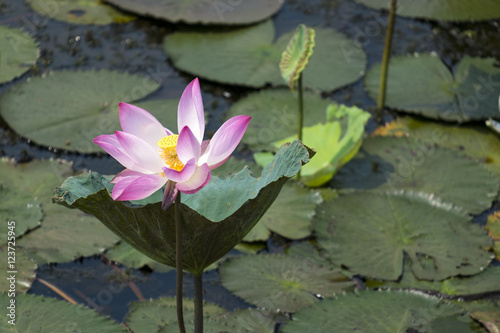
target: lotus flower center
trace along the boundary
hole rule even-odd
[[[161,158],[162,158],[168,167],[168,168],[180,171],[184,168],[184,164],[179,160],[176,149],[178,139],[178,135],[170,135],[163,137],[160,141],[159,139],[158,145],[161,149],[159,153]]]

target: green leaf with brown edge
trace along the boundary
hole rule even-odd
[[[280,71],[283,78],[288,84],[293,94],[296,81],[298,80],[302,72],[305,68],[310,58],[313,53],[313,49],[315,45],[315,30],[307,27],[303,24],[300,23],[282,55],[279,65]]]
[[[183,224],[183,267],[188,271],[198,274],[237,245],[258,221],[275,200],[285,182],[299,171],[302,165],[308,162],[312,152],[298,141],[284,145],[276,155],[274,161],[265,167],[260,178],[256,179],[245,169],[225,179],[214,177],[202,190],[192,195],[182,195],[181,213]],[[94,215],[112,231],[140,251],[159,262],[175,267],[175,208],[172,204],[166,211],[162,210],[160,202],[143,206],[127,202],[114,201],[109,194],[110,186],[107,179],[95,172],[90,172],[77,177],[70,177],[55,191],[54,202]]]

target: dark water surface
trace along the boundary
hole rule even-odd
[[[204,30],[203,26],[174,25],[157,20],[141,19],[122,25],[93,26],[89,25],[74,25],[45,18],[35,13],[21,0],[2,0],[0,7],[0,24],[12,27],[22,28],[39,42],[41,54],[34,69],[14,81],[0,86],[0,96],[14,84],[24,81],[31,76],[41,75],[50,70],[70,69],[74,70],[111,69],[147,75],[162,83],[161,88],[148,97],[149,100],[180,97],[185,86],[192,80],[191,76],[181,73],[172,67],[162,47],[162,40],[165,35],[178,30]],[[500,58],[500,20],[480,23],[441,23],[397,17],[393,43],[393,54],[420,53],[436,52],[450,68],[465,55]],[[350,0],[296,0],[286,2],[285,6],[274,18],[277,36],[293,29],[300,23],[312,26],[330,27],[345,34],[367,53],[368,68],[381,60],[387,17],[387,13],[369,9]],[[37,275],[65,291],[76,300],[85,303],[82,293],[99,306],[100,311],[119,321],[124,319],[129,303],[137,299],[131,289],[121,281],[115,270],[105,263],[98,257],[82,258],[73,263],[45,265],[38,269]],[[17,135],[0,118],[0,156],[12,157],[18,162],[26,162],[35,159],[55,157],[74,161],[74,169],[91,169],[104,174],[114,174],[124,169],[113,158],[95,154],[89,155],[62,151],[36,145]],[[221,124],[225,112],[232,103],[253,90],[251,89],[226,86],[201,80],[205,109],[209,114],[207,129],[207,137],[211,135]],[[175,272],[160,273],[137,270],[127,270],[128,274],[146,298],[163,296],[175,294]],[[230,309],[250,306],[231,294],[221,286],[216,271],[205,274],[205,299]],[[372,110],[376,104],[366,93],[361,80],[326,96],[340,103],[359,106],[367,110]],[[36,280],[29,293],[59,297]],[[267,243],[269,252],[282,252],[284,242],[278,237]],[[185,296],[192,297],[192,282],[186,274]],[[366,128],[370,131],[377,125],[372,119]],[[484,221],[485,214],[476,218],[477,223]],[[390,119],[393,115],[386,113],[383,119]],[[248,151],[243,157],[250,157]]]

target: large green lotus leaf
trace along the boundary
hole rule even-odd
[[[315,43],[315,33],[314,29],[306,27],[304,24],[299,24],[281,57],[281,60],[279,64],[280,71],[283,78],[288,84],[292,92],[294,92],[295,83],[297,82],[302,72],[305,68],[312,54]]]
[[[358,151],[361,145],[363,137],[365,124],[372,115],[354,106],[348,107],[342,105],[330,104],[327,110],[329,121],[325,124],[317,124],[313,126],[303,128],[303,142],[309,146],[314,148],[316,152],[315,159],[301,170],[301,181],[307,185],[313,187],[321,186],[328,182],[339,169],[352,158]],[[274,143],[275,147],[281,146],[284,142],[288,142],[296,138],[296,134],[281,141]]]
[[[500,261],[500,211],[498,211],[488,216],[487,222],[485,227],[488,231],[489,235],[493,240],[494,242],[493,249],[496,255],[497,259],[499,259]]]
[[[275,33],[273,23],[269,20],[263,23],[246,28],[242,28],[228,32],[211,32],[207,33],[185,32],[179,32],[165,36],[164,47],[174,65],[179,69],[204,78],[219,82],[254,87],[262,87],[267,84],[284,85],[279,69],[281,55],[293,35],[293,31],[286,33],[273,43]],[[315,51],[303,73],[304,86],[315,90],[332,91],[355,81],[361,76],[366,64],[366,55],[362,52],[352,52],[346,58],[346,51],[341,45],[353,45],[347,37],[331,29],[317,27]]]
[[[40,144],[71,151],[78,151],[84,153],[101,152],[101,148],[91,142],[95,137],[104,133],[112,133],[119,127],[118,104],[123,101],[129,103],[146,96],[157,89],[160,85],[148,78],[130,74],[106,70],[99,71],[63,71],[53,72],[45,77],[35,77],[28,81],[13,87],[3,94],[0,103],[0,113],[4,119],[15,132]]]
[[[174,23],[183,22],[193,24],[215,24],[228,25],[239,24],[237,25],[254,23],[265,19],[276,13],[283,6],[284,0],[240,0],[232,1],[218,0],[214,1],[206,0],[187,0],[183,1],[171,0],[104,0],[125,10],[139,14],[169,21]]]
[[[492,20],[490,19],[500,18],[500,3],[495,0],[422,0],[417,1],[409,0],[398,0],[397,5],[397,14],[403,16],[425,18],[435,20],[464,21]],[[388,9],[389,4],[387,0],[356,0],[366,6],[378,9]]]
[[[4,158],[0,162],[0,186],[8,188],[15,188],[19,193],[30,194],[29,202],[38,201],[41,205],[44,215],[43,222],[40,227],[25,235],[16,241],[16,246],[25,250],[39,265],[52,262],[67,262],[83,256],[89,256],[100,252],[116,243],[119,239],[94,218],[77,211],[72,211],[51,203],[51,200],[55,187],[60,184],[66,177],[74,175],[70,164],[64,161],[54,160],[35,161],[25,164],[16,165],[11,161]]]
[[[230,174],[234,174],[239,172],[245,167],[249,168],[253,175],[258,175],[262,172],[262,168],[253,161],[248,161],[244,160],[231,156],[224,164],[211,171],[212,176],[217,176],[223,178],[229,176]]]
[[[8,231],[14,232],[16,238],[20,237],[28,231],[39,226],[42,219],[43,215],[39,202],[33,199],[32,194],[25,192],[6,188],[0,184],[0,221],[2,228],[0,231],[0,247],[7,244]],[[8,223],[10,223],[11,228],[8,228]]]
[[[14,247],[13,249],[15,260],[14,264],[10,258],[12,258],[12,249],[6,246],[1,248],[0,249],[0,253],[2,257],[0,259],[0,264],[4,271],[4,278],[0,280],[0,290],[7,292],[11,292],[11,282],[14,281],[15,286],[14,291],[18,294],[27,292],[35,279],[36,275],[37,264],[19,248]],[[8,279],[14,275],[14,279]]]
[[[10,81],[29,70],[39,56],[39,49],[37,43],[32,37],[18,29],[14,29],[0,25],[0,84]]]
[[[267,309],[288,312],[295,312],[299,309],[319,301],[319,297],[330,297],[337,293],[341,293],[346,290],[354,289],[354,284],[339,271],[321,266],[305,259],[282,255],[257,255],[255,256],[246,256],[227,260],[219,267],[219,273],[223,286],[236,295],[248,302]]]
[[[170,297],[161,297],[163,298],[153,299],[143,302],[135,302],[131,305],[125,321],[128,327],[134,332],[167,333],[175,333],[179,332],[177,321],[176,300]],[[216,319],[226,313],[226,310],[214,304],[205,303],[203,307],[204,317],[204,331],[208,333],[217,333],[225,331],[223,323],[217,323]],[[194,328],[194,305],[191,299],[183,299],[185,325],[187,332],[193,332]]]
[[[411,288],[433,293],[437,292],[445,295],[456,296],[463,296],[496,292],[500,291],[500,267],[492,267],[486,268],[482,273],[467,277],[458,276],[449,278],[442,281],[429,281],[417,279],[411,270],[411,262],[406,259],[404,266],[404,272],[401,279],[397,282],[388,281],[384,282],[380,281],[366,281],[367,287],[387,287],[393,289],[402,289]]]
[[[498,110],[498,97],[500,90],[498,83],[500,79],[500,69],[494,66],[495,59],[491,58],[478,58],[464,57],[456,67],[453,75],[437,56],[422,54],[417,56],[397,56],[391,58],[388,73],[386,102],[387,106],[406,112],[419,114],[430,118],[451,121],[462,122],[492,118],[500,118]],[[376,100],[379,92],[380,64],[377,64],[368,71],[365,80],[365,85],[371,97]]]
[[[285,182],[296,174],[304,163],[309,162],[309,151],[298,140],[281,148],[271,164],[264,169],[260,178],[256,179],[252,177],[247,169],[223,179],[214,176],[207,186],[194,195],[182,195],[181,211],[183,223],[183,268],[196,274],[201,273],[206,267],[220,258],[238,244],[272,204]],[[56,191],[53,201],[71,208],[77,208],[86,213],[94,215],[111,230],[134,247],[158,262],[175,267],[175,208],[172,204],[166,211],[162,210],[160,202],[144,206],[113,200],[108,193],[110,185],[104,177],[94,172],[90,172],[77,177],[70,177]]]
[[[434,122],[421,120],[411,117],[403,117],[395,120],[376,130],[374,134],[385,136],[410,136],[429,143],[444,147],[461,150],[467,155],[474,158],[496,176],[500,181],[500,137],[482,126],[472,125],[465,125],[459,126],[444,124],[438,124]]]
[[[327,252],[332,261],[345,266],[354,273],[378,279],[397,281],[403,272],[403,262],[405,255],[411,260],[411,268],[417,279],[440,280],[457,275],[471,275],[481,272],[493,258],[485,249],[491,246],[491,241],[479,225],[471,223],[471,218],[451,205],[438,201],[433,194],[404,193],[400,194],[392,193],[354,192],[337,198],[318,206],[317,214],[313,221],[319,243]]]
[[[136,17],[134,16],[123,12],[103,3],[101,0],[80,0],[76,1],[44,0],[26,0],[33,10],[42,15],[58,20],[76,24],[89,24],[104,25],[114,23],[125,23],[132,20]]]
[[[273,89],[271,90],[263,90],[259,92],[251,94],[235,103],[229,110],[226,117],[228,118],[242,114],[248,115],[252,117],[243,140],[251,149],[256,151],[267,150],[274,150],[274,142],[296,134],[298,123],[298,112],[296,99],[292,97],[288,89]],[[326,122],[325,111],[329,104],[330,100],[322,99],[318,96],[306,93],[304,96],[304,126],[311,126],[320,122]]]
[[[162,272],[162,273],[171,271],[173,268],[169,266],[159,263],[140,252],[127,243],[122,241],[120,244],[110,249],[106,252],[105,257],[112,261],[117,262],[128,267],[138,269],[147,266],[151,269],[157,272]]]
[[[100,315],[95,311],[81,305],[72,305],[65,301],[60,301],[53,298],[28,294],[18,294],[15,298],[15,325],[8,324],[7,317],[0,322],[0,332],[25,333],[44,333],[67,332],[84,332],[107,333],[126,333],[127,331],[123,326],[107,318]],[[5,309],[9,306],[12,299],[5,293],[0,293],[0,305],[4,312],[4,317],[8,313]]]
[[[333,328],[335,333],[362,332],[392,333],[397,332],[420,332],[435,333],[452,332],[456,333],[473,332],[469,327],[471,321],[468,316],[464,316],[461,308],[451,303],[445,303],[438,298],[414,292],[402,291],[361,291],[356,294],[346,294],[314,304],[312,307],[301,310],[293,315],[292,320],[283,327],[282,333],[301,333],[305,332],[326,333],[331,333]]]
[[[466,157],[463,152],[437,147],[433,144],[410,138],[371,137],[364,140],[358,155],[342,168],[333,179],[332,184],[334,188],[372,189],[381,191],[392,190],[405,190],[428,193],[447,202],[457,205],[470,213],[477,214],[490,207],[498,191],[498,180],[489,172],[475,161]]]

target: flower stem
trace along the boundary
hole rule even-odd
[[[302,141],[303,117],[303,91],[302,76],[302,72],[299,76],[298,83],[298,134],[298,138],[301,142]],[[300,169],[297,176],[297,180],[300,180],[301,175],[301,171]]]
[[[390,55],[392,41],[392,37],[394,28],[396,7],[397,5],[397,0],[391,0],[389,14],[389,19],[388,24],[385,41],[382,63],[381,68],[380,82],[378,102],[378,108],[381,113],[385,105],[386,94],[387,80],[388,66]]]
[[[202,279],[202,273],[194,274],[194,321],[195,319],[194,326],[194,333],[203,333],[203,302]]]
[[[176,284],[176,297],[177,319],[180,333],[186,333],[184,322],[183,311],[183,277],[182,254],[182,230],[181,207],[181,193],[180,190],[177,194],[175,201],[175,207],[176,241],[176,271],[177,275]]]

